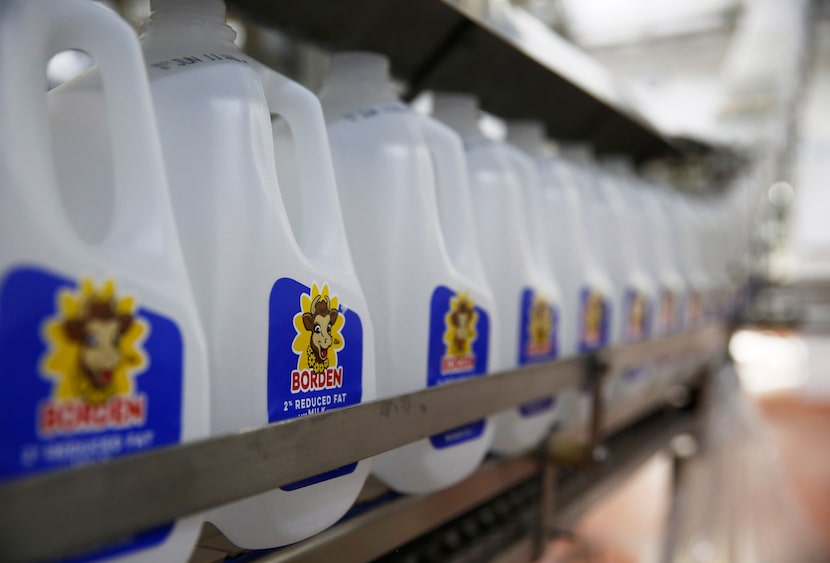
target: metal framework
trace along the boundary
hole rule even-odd
[[[589,436],[589,451],[594,451],[605,436],[664,402],[663,396],[653,397],[619,411],[604,412],[601,387],[607,374],[617,374],[636,364],[685,358],[687,380],[700,366],[723,357],[727,332],[721,325],[647,342],[605,350],[599,354],[568,359],[461,382],[275,424],[253,430],[126,457],[94,465],[22,479],[0,485],[0,557],[4,560],[38,560],[64,556],[104,545],[126,535],[288,483],[362,459],[538,398],[575,388],[586,381],[595,388],[592,422],[581,431]],[[113,504],[131,507],[127,510],[113,510]],[[564,435],[579,436],[579,429]]]

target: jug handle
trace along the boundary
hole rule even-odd
[[[527,168],[528,164],[517,153],[517,149],[508,145],[505,152],[511,165],[519,176],[521,184],[520,196],[522,201],[522,210],[529,225],[527,232],[529,236],[529,243],[535,256],[544,256],[546,253],[541,241],[544,227],[541,218],[537,212],[540,208],[539,177]]]
[[[445,245],[454,265],[463,274],[471,279],[480,281],[485,279],[483,266],[481,262],[477,234],[475,228],[469,179],[466,167],[466,157],[463,146],[458,136],[447,127],[427,117],[421,117],[421,126],[434,163],[436,180],[436,200],[439,204],[440,223]]]
[[[306,258],[319,272],[345,276],[352,284],[357,282],[345,233],[326,128],[320,103],[316,96],[304,87],[259,64],[258,71],[261,77],[269,110],[284,117],[289,126],[295,147],[302,202],[301,228],[298,237],[298,242]],[[325,235],[315,228],[322,221],[326,222]]]
[[[86,0],[39,1],[27,0],[7,4],[3,9],[22,10],[22,17],[29,20],[26,26],[3,25],[3,52],[16,54],[6,58],[2,97],[9,105],[0,109],[12,121],[6,125],[21,138],[14,144],[27,164],[39,159],[42,171],[25,170],[25,174],[45,174],[30,184],[36,192],[39,186],[57,187],[51,149],[44,83],[45,70],[51,54],[68,49],[80,49],[89,54],[98,65],[104,89],[113,151],[113,168],[115,176],[115,204],[112,229],[104,243],[114,248],[128,241],[134,243],[137,232],[146,232],[148,214],[167,213],[169,220],[158,224],[172,225],[172,214],[169,204],[155,119],[143,56],[133,29],[112,10]],[[28,193],[29,201],[39,207],[43,205],[56,206],[57,193]],[[13,110],[36,104],[35,115]]]

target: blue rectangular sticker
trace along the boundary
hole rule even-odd
[[[589,287],[584,287],[580,293],[579,324],[579,340],[578,351],[583,354],[595,351],[607,345],[609,340],[610,318],[610,306],[606,297],[598,291]]]
[[[625,291],[623,302],[623,311],[624,319],[623,338],[624,342],[636,342],[648,338],[651,333],[651,316],[652,308],[646,296],[641,292],[634,288],[630,288]]]
[[[457,293],[444,286],[439,286],[433,292],[430,308],[430,326],[427,371],[427,385],[431,387],[467,378],[486,375],[487,370],[489,331],[489,316],[482,308],[477,306],[466,293]],[[430,437],[430,441],[435,448],[447,448],[480,437],[484,432],[486,421],[480,420]]]
[[[268,411],[270,423],[327,411],[360,403],[362,399],[363,336],[361,320],[356,313],[342,306],[338,297],[331,292],[328,285],[312,283],[311,288],[289,278],[281,278],[273,286],[270,297],[268,372]],[[357,466],[357,462],[284,486],[283,490],[291,491],[352,473]]]
[[[539,293],[530,288],[525,288],[522,292],[520,302],[520,311],[518,364],[522,365],[555,360],[559,353],[559,313],[557,308],[554,304]],[[552,408],[554,404],[554,397],[546,397],[519,406],[519,411],[522,416],[527,417],[538,415]]]
[[[37,268],[23,267],[9,271],[0,287],[0,380],[7,392],[0,394],[0,428],[4,429],[0,451],[0,481],[118,457],[176,443],[181,441],[183,374],[183,341],[177,325],[165,316],[141,306],[138,297],[124,294],[113,279],[97,285],[89,277],[78,282]],[[151,547],[164,541],[173,526],[169,524],[134,535],[129,540],[75,560],[86,561]]]

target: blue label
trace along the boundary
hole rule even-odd
[[[607,346],[609,340],[610,306],[604,295],[593,288],[585,287],[580,291],[579,324],[579,343],[578,348],[580,353],[588,353]]]
[[[547,299],[530,288],[526,288],[522,291],[520,303],[520,310],[518,364],[522,365],[555,360],[558,355],[559,349],[558,340],[559,316],[557,308]],[[521,415],[526,417],[540,414],[552,408],[554,403],[553,397],[547,397],[530,402],[520,406],[519,411]]]
[[[427,386],[435,386],[467,378],[486,375],[489,334],[489,319],[487,313],[475,304],[466,293],[457,293],[447,287],[439,286],[433,292],[430,308],[430,324],[427,375]],[[477,438],[484,432],[486,421],[480,420],[433,436],[429,439],[435,448],[447,448]]]
[[[112,279],[97,285],[89,278],[79,283],[36,268],[18,268],[7,274],[0,289],[0,379],[6,392],[0,394],[0,428],[4,429],[0,452],[0,481],[103,460],[180,442],[183,376],[183,341],[177,325],[169,319],[140,305],[140,296],[125,295]],[[148,548],[163,542],[173,527],[171,523],[135,535],[129,540],[75,560],[88,560]]]
[[[634,342],[642,340],[649,337],[651,332],[651,308],[647,298],[643,293],[633,288],[629,288],[625,292],[623,300],[623,340],[626,342]]]
[[[553,396],[535,400],[524,404],[519,407],[519,411],[522,416],[528,417],[540,414],[549,410],[554,407],[556,399],[557,398]]]
[[[268,405],[269,423],[318,413],[360,403],[362,398],[363,335],[361,320],[356,313],[341,306],[338,297],[330,292],[328,285],[308,287],[292,279],[282,277],[273,286],[270,297],[268,369]],[[283,490],[291,491],[352,473],[357,466],[356,462],[282,487]]]
[[[555,360],[558,355],[558,327],[559,317],[557,308],[547,299],[527,287],[522,293],[520,307],[520,326],[518,364],[523,365],[538,362]]]

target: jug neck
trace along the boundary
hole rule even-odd
[[[435,93],[433,97],[433,116],[454,130],[464,139],[480,136],[481,134],[478,122],[479,116],[479,111],[476,98],[470,95],[442,93]]]
[[[560,145],[560,154],[568,160],[575,163],[580,166],[588,168],[592,166],[593,162],[593,156],[589,145],[578,143],[564,143]]]
[[[329,123],[347,115],[381,104],[400,101],[390,76],[388,59],[384,55],[362,52],[345,52],[332,55],[330,70],[319,96],[326,120]]]
[[[533,121],[512,120],[508,122],[507,131],[507,141],[511,144],[525,152],[533,158],[540,158],[551,155],[551,152],[547,145],[544,126],[541,122]]]
[[[141,24],[140,30],[142,41],[151,37],[155,40],[168,40],[178,42],[187,42],[192,39],[197,39],[201,41],[209,40],[227,43],[232,46],[236,34],[226,23],[226,8],[223,0],[151,0],[151,17]]]

